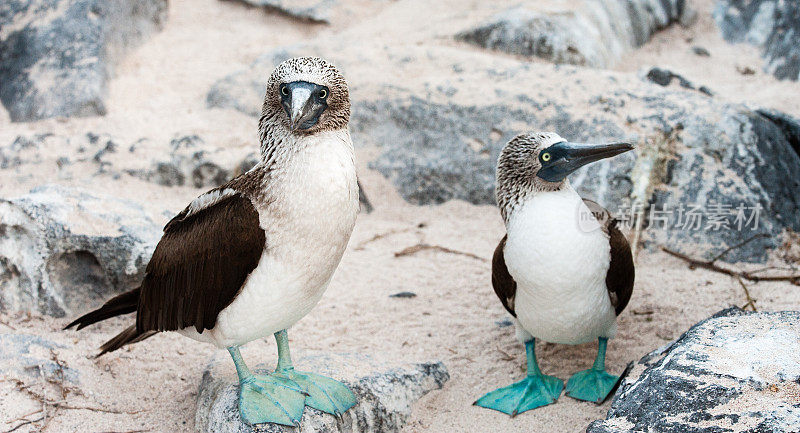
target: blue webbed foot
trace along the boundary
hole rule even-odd
[[[265,423],[273,423],[291,426],[299,426],[305,406],[306,395],[298,385],[284,378],[273,375],[259,375],[250,376],[240,381],[239,402],[240,413],[243,421],[251,425]]]
[[[314,373],[297,371],[292,368],[278,369],[274,374],[297,384],[307,395],[305,401],[305,405],[339,417],[345,412],[357,403],[356,397],[348,387],[340,382],[328,377]]]
[[[575,373],[568,381],[566,389],[566,394],[571,397],[576,399],[595,402],[599,404],[603,402],[619,380],[618,376],[612,375],[603,370],[593,368]]]
[[[563,381],[556,377],[538,374],[528,376],[524,379],[509,386],[492,391],[477,400],[474,404],[483,407],[496,410],[514,416],[520,413],[556,402],[560,395],[563,388]]]
[[[594,402],[598,404],[602,403],[606,398],[619,380],[619,377],[610,374],[605,371],[605,360],[607,344],[607,338],[601,336],[598,340],[598,353],[592,368],[574,374],[568,381],[566,390],[566,394],[571,397],[576,399]]]

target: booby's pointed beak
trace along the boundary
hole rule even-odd
[[[633,149],[633,145],[628,143],[592,144],[574,143],[566,142],[557,143],[541,151],[538,157],[542,168],[538,171],[537,176],[549,182],[560,182],[570,174],[579,168],[590,163],[603,159],[615,156]]]
[[[297,81],[282,85],[280,89],[282,101],[281,102],[289,118],[289,126],[292,131],[308,129],[314,126],[319,120],[320,115],[327,107],[327,102],[328,91],[326,87],[315,84],[302,81]]]

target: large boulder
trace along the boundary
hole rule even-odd
[[[685,0],[633,0],[622,2],[595,0],[586,0],[578,9],[541,12],[517,6],[497,14],[485,23],[457,34],[457,39],[485,48],[528,57],[539,57],[553,62],[598,67],[607,67],[612,65],[626,52],[647,42],[654,33],[676,22],[689,21],[694,14]]]
[[[4,0],[0,5],[0,99],[8,111],[12,121],[26,121],[59,116],[92,116],[106,114],[105,100],[108,80],[114,66],[125,52],[162,27],[166,18],[167,0]]]
[[[50,185],[36,188],[28,194],[16,199],[0,201],[0,309],[7,311],[35,311],[59,317],[96,306],[111,295],[132,288],[141,281],[145,267],[160,236],[161,229],[149,219],[141,207],[131,202],[112,197],[98,195],[84,190]]]
[[[634,364],[616,392],[606,419],[592,422],[586,433],[659,432],[663,433],[738,432],[796,432],[800,426],[800,402],[798,398],[800,375],[800,312],[752,313],[733,308],[721,312],[697,324],[674,342],[646,356]]]
[[[295,364],[298,370],[316,372],[342,381],[349,386],[356,396],[358,403],[344,414],[340,423],[334,416],[306,407],[299,430],[321,433],[348,431],[383,433],[398,432],[411,413],[413,404],[422,396],[433,390],[440,389],[449,378],[447,370],[441,362],[433,362],[417,364],[388,364],[360,354],[327,354],[303,357]],[[238,408],[238,380],[232,370],[232,364],[227,354],[213,358],[203,375],[197,402],[196,427],[199,431],[209,433],[294,432],[296,428],[272,424],[264,424],[253,427],[242,422]],[[262,365],[255,369],[264,373],[272,370]]]
[[[714,16],[723,36],[727,41],[737,43],[745,42],[762,47],[765,60],[764,70],[778,78],[797,81],[800,77],[800,2],[789,0],[718,0],[714,12]]]

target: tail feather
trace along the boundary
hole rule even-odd
[[[137,288],[128,292],[119,295],[106,302],[103,306],[80,317],[63,328],[68,329],[77,325],[77,330],[80,330],[92,324],[114,317],[121,315],[136,312],[138,305],[140,290],[141,289]]]
[[[96,357],[99,357],[105,354],[116,350],[128,344],[132,344],[143,340],[155,334],[155,331],[147,331],[143,333],[138,332],[135,325],[132,325],[104,344],[100,347],[101,351]]]

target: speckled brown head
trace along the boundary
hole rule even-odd
[[[509,212],[528,195],[533,193],[559,190],[564,184],[568,175],[584,165],[631,150],[633,146],[627,143],[591,144],[570,143],[554,132],[532,132],[516,136],[504,146],[498,159],[496,178],[496,200],[505,220]]]
[[[350,112],[350,104],[348,88],[344,78],[335,66],[321,58],[313,57],[300,57],[287,60],[278,65],[269,78],[264,103],[262,108],[261,127],[262,132],[280,125],[295,135],[310,135],[318,132],[345,128],[349,122]]]

